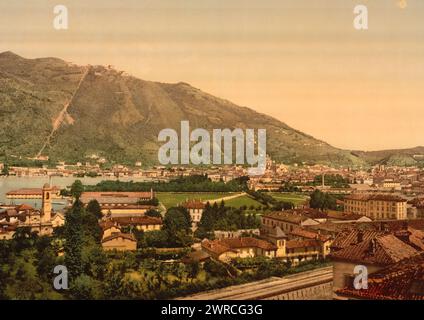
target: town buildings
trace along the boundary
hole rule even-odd
[[[102,237],[101,243],[104,250],[130,251],[135,251],[137,248],[137,241],[132,233],[122,233],[121,228],[117,223],[111,220],[100,223],[103,232]]]
[[[104,250],[130,251],[135,251],[137,248],[137,242],[133,234],[123,233],[115,233],[103,238],[101,242]]]
[[[367,216],[374,220],[391,219],[407,219],[407,200],[397,195],[385,194],[361,194],[352,194],[344,198],[344,211],[347,212]]]
[[[64,214],[54,211],[52,207],[52,200],[57,192],[56,190],[46,183],[41,190],[42,207],[41,210],[36,210],[27,204],[3,206],[3,209],[0,209],[0,222],[8,227],[3,229],[3,236],[4,238],[13,236],[13,234],[18,227],[30,227],[31,232],[35,232],[41,235],[50,235],[53,231],[54,227],[62,226],[65,221]],[[6,229],[9,235],[5,235],[5,229]],[[31,193],[31,197],[36,194]]]
[[[12,190],[6,193],[6,198],[9,199],[42,199],[43,195],[43,189],[41,188],[20,188],[22,189]],[[56,186],[52,186],[54,187],[51,187],[51,197],[56,199],[60,198],[60,188]]]
[[[150,192],[83,192],[81,195],[80,200],[85,207],[92,200],[96,200],[99,204],[104,215],[119,216],[141,216],[150,209],[154,208],[154,206],[150,204],[143,204],[143,202],[147,202],[154,199],[154,193],[152,189]]]
[[[232,259],[237,258],[251,258],[261,256],[272,258],[276,257],[277,246],[266,241],[251,237],[241,237],[239,238],[228,238],[220,240],[210,240],[206,239],[202,241],[202,249],[215,259],[221,261],[228,262]]]
[[[201,219],[205,208],[205,203],[201,202],[203,201],[192,199],[194,200],[189,200],[183,203],[181,206],[187,209],[190,215],[192,223],[192,231],[196,230]]]
[[[271,229],[276,226],[280,227],[282,231],[288,233],[299,227],[315,225],[319,224],[320,222],[312,218],[305,213],[315,211],[313,212],[317,214],[318,220],[321,216],[318,211],[313,210],[309,211],[305,210],[286,210],[284,211],[277,211],[269,213],[263,214],[261,217],[261,221],[262,229]]]
[[[136,228],[137,230],[147,232],[152,231],[156,231],[161,229],[163,224],[162,219],[158,217],[140,216],[135,216],[137,217],[132,216],[126,217],[116,216],[118,217],[112,217],[110,220],[116,223],[118,226],[123,227]]]

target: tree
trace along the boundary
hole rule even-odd
[[[324,193],[318,190],[316,190],[311,194],[310,201],[310,206],[311,208],[323,210],[328,209],[333,209],[333,210],[337,209],[336,201],[335,197],[327,193]]]
[[[71,294],[74,299],[85,300],[90,300],[97,299],[101,298],[101,294],[99,290],[100,283],[86,274],[82,274],[76,278],[73,282],[73,284],[70,289],[71,289]]]
[[[150,209],[145,212],[145,216],[154,217],[156,217],[161,218],[162,216],[158,211],[153,209]]]
[[[100,244],[101,237],[102,235],[102,231],[98,222],[98,220],[93,214],[88,212],[84,209],[82,209],[81,214],[81,220],[83,235],[84,242],[87,243],[93,242]]]
[[[159,205],[159,201],[155,196],[154,198],[147,200],[140,200],[136,203],[142,205],[148,205],[157,206]]]
[[[100,205],[96,199],[92,199],[94,200],[90,200],[87,206],[86,210],[90,213],[94,215],[97,219],[101,219],[103,215]]]
[[[106,255],[103,249],[99,246],[95,245],[96,246],[84,247],[82,254],[82,258],[84,273],[98,280],[104,280],[106,272],[108,260]]]
[[[144,233],[144,238],[147,246],[150,247],[166,247],[168,244],[168,234],[166,231],[162,230],[153,230],[155,231],[151,231]]]
[[[37,252],[36,256],[38,261],[37,264],[37,271],[39,276],[48,282],[52,279],[53,271],[54,267],[57,265],[56,260],[57,256],[56,253],[55,248],[52,244],[51,238],[47,236],[41,236],[37,238],[35,245]]]
[[[54,267],[57,265],[56,260],[56,255],[53,249],[52,248],[48,248],[44,250],[43,251],[41,255],[40,253],[40,257],[37,264],[37,271],[38,275],[47,281],[49,281],[52,279],[53,271]]]
[[[171,231],[176,230],[189,230],[191,227],[191,218],[188,212],[185,208],[179,207],[174,207],[169,209],[166,213],[164,221],[164,229],[167,230]]]
[[[83,208],[82,204],[78,199],[68,211],[66,215],[64,229],[65,243],[64,247],[65,255],[65,266],[67,267],[70,280],[75,279],[83,273],[82,256],[83,234],[82,222],[81,224]]]
[[[200,266],[199,262],[193,262],[187,265],[187,273],[189,277],[193,281],[198,275],[200,271]]]
[[[75,180],[71,187],[70,194],[74,197],[76,201],[79,200],[79,199],[81,195],[83,191],[84,193],[84,187],[81,181],[79,180]]]
[[[227,270],[223,264],[222,263],[212,259],[210,259],[205,262],[204,267],[205,271],[215,277],[225,277],[227,274]]]
[[[15,232],[13,236],[13,238],[17,251],[20,251],[24,249],[32,247],[36,241],[38,236],[36,232],[32,232],[30,227],[18,227]]]
[[[3,166],[2,171],[1,169],[1,173],[0,175],[7,176],[9,175],[9,167],[7,163],[6,162]]]
[[[168,240],[170,245],[185,246],[191,242],[191,236],[190,238],[191,230],[191,220],[190,216],[188,212],[185,208],[179,207],[173,207],[168,210],[165,216],[163,226],[163,230],[168,234]]]

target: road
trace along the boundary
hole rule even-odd
[[[228,200],[240,197],[246,195],[246,194],[247,193],[244,192],[240,193],[233,195],[220,198],[211,200],[206,200],[201,202],[205,203],[209,202],[211,204],[218,203],[218,205],[221,201],[225,201],[224,202]]]

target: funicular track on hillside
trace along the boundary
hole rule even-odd
[[[46,140],[36,156],[37,158],[40,157],[47,146],[50,145],[50,142],[55,132],[59,129],[61,125],[65,120],[67,115],[68,115],[67,111],[69,107],[72,103],[82,84],[91,68],[90,66],[86,66],[84,71],[79,81],[77,86],[69,100],[65,103],[63,108],[55,119],[52,124],[52,129],[50,133],[47,137]]]

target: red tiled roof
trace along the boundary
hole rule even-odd
[[[235,250],[221,243],[217,240],[211,241],[207,239],[204,239],[201,244],[203,248],[204,248],[215,253],[215,254],[219,255],[225,252],[229,251],[233,251]]]
[[[408,258],[418,253],[418,251],[400,240],[395,236],[391,234],[386,234],[384,235],[379,235],[371,239],[366,240],[354,245],[351,245],[330,254],[330,257],[335,260],[349,261],[359,263],[379,265],[385,266],[395,263],[403,259]]]
[[[42,196],[42,188],[20,188],[22,189],[12,190],[6,193],[6,195],[31,195]],[[55,186],[53,186],[52,189],[54,191],[59,191],[60,189],[59,187]]]
[[[34,208],[27,204],[20,204],[22,205],[18,205],[16,208],[16,210],[20,211],[27,210],[34,210]]]
[[[112,210],[113,209],[136,209],[140,210],[141,209],[148,210],[156,207],[152,205],[147,205],[129,204],[122,205],[105,204],[101,204],[101,209],[105,210],[108,209]],[[135,199],[136,203],[138,200],[138,198],[132,198],[130,199]]]
[[[125,233],[115,233],[111,235],[102,239],[102,243],[109,241],[116,238],[121,238],[119,237],[129,240],[136,241],[135,236],[133,234]]]
[[[327,213],[327,217],[331,219],[344,220],[357,220],[364,216],[363,215],[351,213],[344,212],[332,210],[329,210],[325,213]]]
[[[317,232],[312,231],[301,228],[297,228],[290,232],[291,235],[296,236],[303,238],[315,240],[324,241],[322,242],[328,241],[331,237],[332,236],[321,234]]]
[[[364,290],[356,290],[352,287],[346,287],[335,292],[342,296],[360,299],[385,300],[424,300],[424,253],[422,253],[403,260],[393,265],[378,271],[368,276],[368,289]]]
[[[255,248],[260,248],[264,250],[277,250],[277,247],[273,244],[269,242],[259,239],[251,237],[242,237],[240,238],[229,238],[218,240],[208,241],[210,240],[205,240],[202,242],[202,246],[209,250],[214,252],[217,254],[221,254],[225,252],[234,250],[235,249],[257,247]]]
[[[355,245],[363,241],[366,241],[375,238],[376,236],[386,234],[382,231],[370,230],[366,230],[350,229],[348,230],[344,230],[339,233],[336,237],[332,243],[331,248],[333,250],[343,249],[352,245]]]
[[[150,198],[151,196],[151,192],[123,192],[117,191],[119,192],[83,192],[80,197],[89,197],[93,198],[98,197],[125,197],[146,198]]]
[[[83,192],[80,198],[81,202],[85,204],[92,200],[97,200],[100,204],[111,203],[119,203],[117,204],[128,203],[135,204],[141,199],[151,199],[151,192]]]
[[[99,224],[102,229],[102,230],[106,230],[110,228],[115,227],[119,229],[119,226],[118,228],[117,223],[111,220],[107,220],[105,221],[101,221]]]
[[[162,219],[158,217],[140,216],[142,217],[112,217],[112,220],[120,225],[158,225],[158,224],[162,225]]]
[[[396,231],[395,234],[398,238],[420,251],[424,251],[424,232],[420,230],[415,229],[411,227],[407,227],[409,229],[405,230]]]
[[[350,200],[367,201],[371,200],[382,201],[406,202],[407,200],[401,197],[396,195],[384,194],[352,194],[345,197],[344,196],[344,200]]]
[[[294,210],[287,210],[285,211],[276,211],[262,215],[263,218],[266,218],[281,221],[287,222],[295,224],[300,224],[304,221],[310,219],[310,218],[306,216],[301,214]]]
[[[203,209],[205,208],[205,204],[201,201],[200,200],[196,200],[192,199],[194,200],[189,200],[183,203],[182,204],[183,207],[189,209]]]

